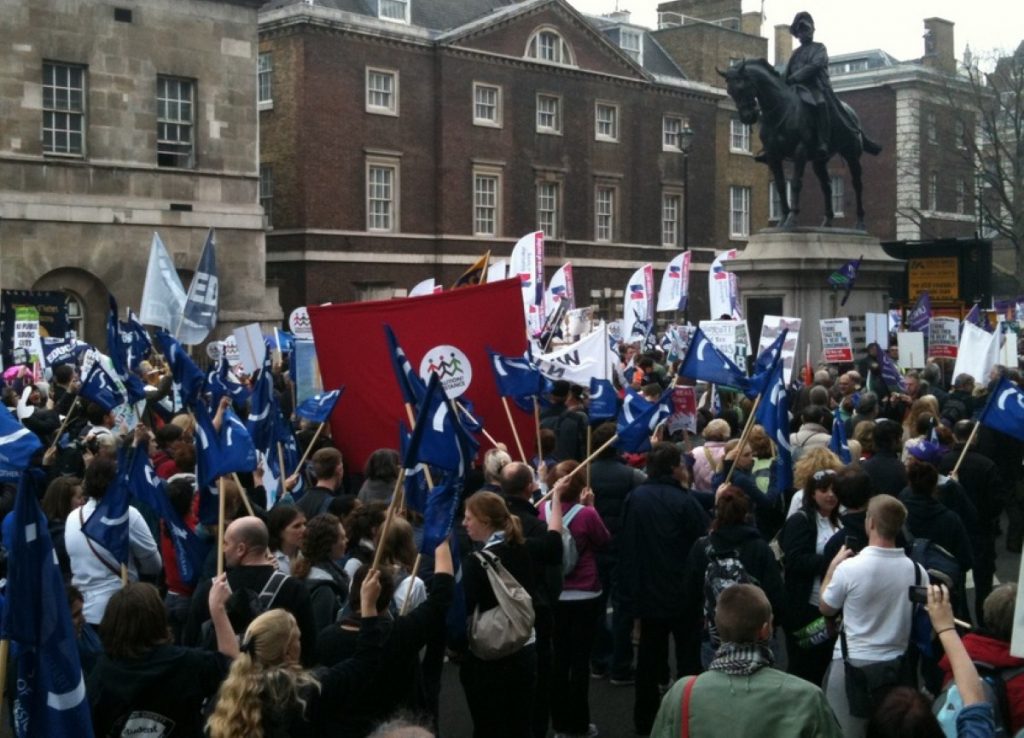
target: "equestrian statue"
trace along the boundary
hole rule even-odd
[[[829,81],[827,52],[824,45],[813,40],[815,28],[811,15],[803,10],[794,19],[789,30],[801,43],[793,53],[782,76],[764,59],[747,59],[719,73],[725,79],[728,93],[736,103],[740,121],[748,126],[760,120],[760,136],[764,151],[757,158],[769,165],[782,209],[781,228],[794,229],[798,217],[803,175],[806,163],[810,161],[821,186],[825,208],[824,227],[831,227],[834,216],[827,163],[832,154],[839,154],[848,165],[856,198],[856,229],[864,230],[861,154],[865,152],[876,156],[882,148],[864,134],[854,110],[837,98]],[[792,203],[788,202],[783,164],[786,159],[793,160]]]

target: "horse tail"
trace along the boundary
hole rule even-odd
[[[861,134],[863,151],[872,155],[878,155],[882,150],[882,146],[871,139],[867,135],[862,132]]]

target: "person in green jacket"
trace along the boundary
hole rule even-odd
[[[774,658],[766,643],[774,629],[771,606],[763,591],[755,585],[736,584],[722,591],[717,602],[715,620],[722,642],[706,673],[682,678],[664,695],[650,738],[723,738],[756,735],[760,738],[809,736],[841,738],[842,733],[821,689],[804,680],[773,668]]]

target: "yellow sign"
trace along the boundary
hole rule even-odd
[[[915,300],[922,292],[927,291],[932,300],[959,300],[959,285],[958,262],[957,257],[939,257],[923,259],[910,259],[908,263],[908,295],[910,300]]]

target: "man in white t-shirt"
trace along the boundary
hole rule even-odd
[[[843,612],[843,625],[850,663],[859,666],[896,659],[906,652],[911,634],[912,605],[908,596],[909,587],[915,584],[928,585],[928,576],[894,542],[906,518],[906,509],[900,501],[889,495],[877,495],[869,501],[865,523],[869,545],[856,555],[844,545],[832,561],[822,582],[820,611],[828,617]],[[847,738],[862,738],[867,720],[851,715],[847,698],[841,638],[836,644],[831,665],[825,679],[826,696]]]

